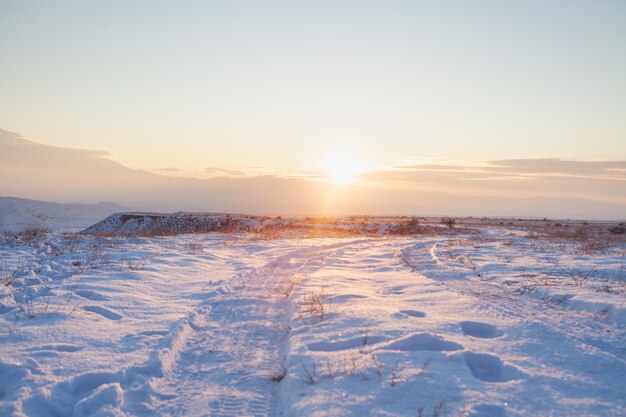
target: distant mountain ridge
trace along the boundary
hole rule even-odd
[[[0,230],[19,230],[29,226],[40,226],[58,230],[80,230],[116,212],[129,209],[116,203],[78,204],[66,204],[42,201],[8,197],[0,197]]]

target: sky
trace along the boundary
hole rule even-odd
[[[505,159],[557,157],[578,160],[626,159],[626,1],[314,1],[24,1],[0,0],[0,127],[53,146],[107,150],[116,160],[134,168],[158,170],[165,174],[227,172],[305,173],[321,168],[338,155],[349,155],[351,162],[369,170],[423,161],[460,164]]]
[[[0,195],[68,202],[114,201],[135,208],[158,210],[217,210],[233,212],[315,214],[482,214],[622,218],[626,208],[626,7],[624,0],[479,1],[162,1],[158,0],[62,1],[0,0]]]

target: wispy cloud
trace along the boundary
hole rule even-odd
[[[214,174],[222,176],[233,177],[243,177],[249,175],[245,171],[241,170],[237,170],[229,169],[214,167],[207,167],[202,169],[202,172],[206,174]]]
[[[159,168],[155,169],[158,171],[167,172],[179,172],[183,171],[183,169],[179,167],[161,167],[163,168]]]
[[[380,185],[391,184],[409,188],[438,189],[469,194],[481,194],[525,197],[543,195],[566,197],[585,197],[620,203],[626,202],[626,161],[580,161],[551,158],[517,159],[458,164],[444,163],[440,164],[426,163],[422,164],[396,165],[388,169],[376,170],[360,175],[364,181]]]
[[[493,172],[510,172],[519,174],[532,176],[541,175],[561,175],[590,178],[609,178],[626,180],[626,161],[584,161],[566,160],[554,158],[543,158],[541,159],[523,159],[501,160],[489,161],[489,165],[488,169]]]

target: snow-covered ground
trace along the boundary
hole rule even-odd
[[[6,235],[0,249],[0,415],[57,416],[127,415],[250,416],[325,416],[332,415],[415,416],[626,416],[626,277],[624,239],[618,238],[606,245],[591,244],[591,234],[582,240],[558,239],[531,228],[476,224],[470,228],[403,236],[366,233],[361,230],[349,236],[304,238],[295,233],[215,233],[138,237],[105,237],[57,233],[20,239]]]

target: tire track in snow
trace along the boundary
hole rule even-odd
[[[286,342],[287,334],[284,328],[287,298],[276,288],[288,282],[295,276],[321,266],[324,258],[340,248],[357,243],[352,241],[337,244],[302,248],[278,257],[261,268],[252,270],[235,278],[213,292],[209,300],[189,320],[190,331],[186,332],[165,361],[166,369],[162,377],[154,377],[144,385],[158,394],[152,397],[149,408],[165,415],[257,416],[276,415],[278,402],[276,398],[277,384],[271,381],[271,375],[280,373],[280,345]]]

